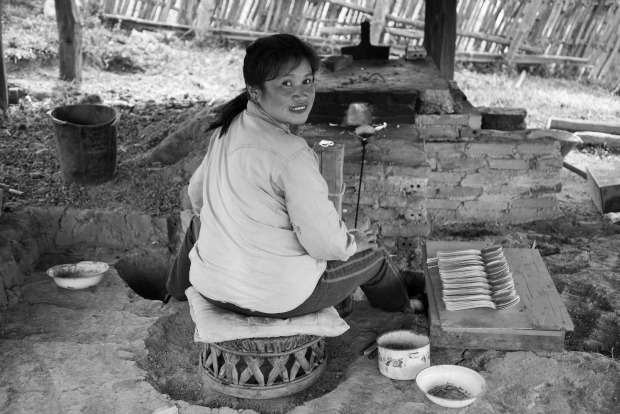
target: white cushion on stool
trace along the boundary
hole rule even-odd
[[[304,334],[333,337],[340,335],[349,329],[349,325],[340,317],[334,307],[327,308],[311,314],[286,319],[262,317],[248,317],[217,307],[206,300],[194,287],[190,286],[185,292],[189,303],[191,316],[196,326],[194,337],[195,342],[215,343],[225,341],[248,338],[259,338],[289,336]]]

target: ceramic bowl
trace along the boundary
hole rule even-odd
[[[52,267],[47,270],[47,274],[52,278],[57,285],[63,288],[72,290],[83,289],[96,285],[102,280],[105,272],[109,269],[109,265],[105,262],[85,261],[74,264],[63,264]]]
[[[431,401],[443,407],[456,408],[467,406],[472,403],[479,397],[486,392],[487,387],[486,382],[482,376],[475,371],[468,368],[454,365],[437,365],[422,370],[417,376],[415,380],[418,387]],[[429,394],[429,392],[437,387],[449,384],[456,387],[467,394],[470,398],[460,399],[449,399]]]

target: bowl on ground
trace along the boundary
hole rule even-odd
[[[47,274],[52,278],[57,285],[63,288],[72,290],[83,289],[96,285],[102,280],[105,272],[109,269],[109,265],[105,262],[87,261],[82,261],[74,264],[63,264],[54,266],[47,270]]]
[[[415,380],[418,387],[431,401],[441,406],[452,408],[457,408],[466,406],[472,403],[479,397],[486,392],[487,387],[484,378],[474,370],[468,368],[455,365],[437,365],[425,369],[419,372]]]

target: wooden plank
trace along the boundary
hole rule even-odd
[[[456,11],[457,0],[438,0],[426,3],[424,45],[428,54],[433,60],[438,67],[441,73],[445,79],[450,80],[454,78],[455,49],[457,16]]]
[[[513,307],[499,311],[486,308],[473,309],[451,312],[446,310],[441,295],[441,282],[437,266],[425,264],[426,290],[429,302],[429,313],[431,336],[431,342],[437,347],[518,350],[536,350],[561,351],[563,347],[565,332],[573,330],[573,324],[538,251],[533,249],[504,249],[504,253],[511,268],[521,302]],[[437,251],[454,251],[472,249],[480,249],[492,243],[482,241],[427,241],[423,249],[424,264],[427,258],[436,257]]]
[[[598,132],[610,134],[620,135],[620,122],[616,121],[596,121],[566,118],[558,118],[550,117],[547,124],[547,129],[557,129],[575,132],[576,131],[583,131]]]
[[[595,205],[601,214],[605,214],[615,212],[620,212],[620,167],[617,163],[611,164],[602,163],[595,166],[586,167],[588,191]]]
[[[579,131],[574,134],[583,140],[583,144],[596,145],[602,145],[613,148],[620,148],[620,135],[603,133],[599,132],[585,131]]]
[[[571,318],[565,319],[567,313],[555,286],[538,251],[534,249],[505,249],[505,255],[513,274],[517,291],[521,298],[521,302],[528,311],[530,325],[532,329],[541,330],[573,330]]]

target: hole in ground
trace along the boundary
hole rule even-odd
[[[145,299],[163,301],[167,293],[165,285],[169,258],[166,254],[150,252],[142,252],[127,256],[122,258],[114,265],[119,275],[129,286],[132,290]]]

